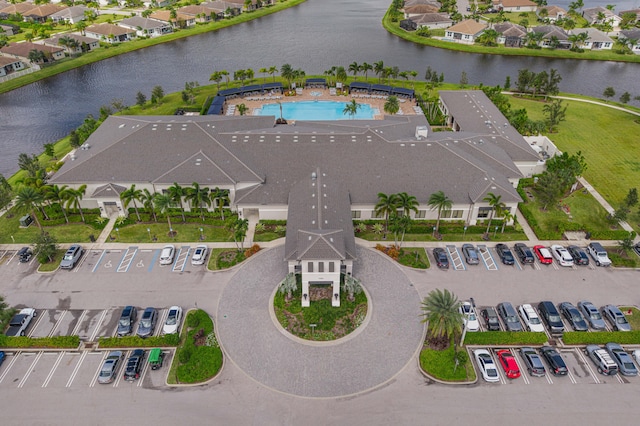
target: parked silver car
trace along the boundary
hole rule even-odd
[[[638,375],[638,370],[635,365],[630,355],[617,343],[608,343],[604,346],[618,366],[621,374],[628,376],[634,376]]]
[[[471,244],[463,244],[462,249],[463,255],[467,264],[471,265],[475,265],[479,264],[479,258],[478,253],[475,247]]]
[[[104,361],[99,373],[98,378],[98,383],[103,384],[107,384],[112,382],[116,376],[120,363],[123,358],[123,351],[111,351],[108,355]]]
[[[602,309],[604,315],[611,323],[615,331],[631,331],[631,327],[624,314],[614,305],[605,305]]]
[[[589,301],[585,300],[578,302],[577,306],[586,320],[593,330],[605,330],[606,326],[605,322],[597,308]]]
[[[73,244],[66,252],[60,264],[60,269],[72,269],[80,259],[83,253],[83,250],[81,246],[77,244]]]

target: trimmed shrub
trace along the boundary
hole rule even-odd
[[[7,348],[44,348],[51,349],[55,348],[66,349],[70,349],[79,347],[80,341],[79,336],[60,336],[36,338],[32,338],[24,336],[16,337],[11,337],[0,335],[0,347]]]
[[[465,336],[465,345],[538,345],[542,345],[547,342],[548,339],[546,333],[522,332],[492,331],[468,333]]]
[[[576,332],[565,332],[562,338],[563,342],[568,345],[581,345],[594,344],[603,345],[610,342],[615,342],[621,344],[640,344],[640,330],[637,331],[625,332],[616,331],[612,332],[596,332],[592,333]]]
[[[105,348],[134,347],[176,347],[179,343],[179,336],[176,334],[169,334],[171,335],[155,336],[144,338],[136,336],[112,337],[103,337],[99,338],[99,346]]]

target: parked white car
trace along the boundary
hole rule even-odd
[[[539,317],[532,306],[529,304],[524,304],[519,307],[519,312],[522,319],[527,329],[532,332],[544,332],[545,330],[543,325]]]
[[[474,356],[476,361],[484,380],[488,382],[498,382],[500,379],[498,371],[495,363],[489,352],[485,349],[478,349],[474,351]]]
[[[175,249],[174,245],[167,245],[165,246],[164,246],[160,255],[159,263],[162,265],[169,265],[173,263],[173,261],[175,253]]]
[[[480,327],[479,321],[476,314],[475,310],[470,302],[465,302],[460,306],[459,310],[463,317],[463,322],[468,332],[474,332],[479,331]]]
[[[574,265],[573,258],[567,249],[560,245],[551,245],[551,251],[553,255],[560,265],[564,267],[570,267]]]
[[[208,247],[205,245],[198,245],[195,249],[191,259],[191,264],[195,266],[204,264],[206,260],[208,251]]]
[[[182,318],[182,308],[178,306],[171,306],[169,310],[167,317],[162,330],[163,334],[173,334],[178,333],[181,324]]]

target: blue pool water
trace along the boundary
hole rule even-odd
[[[352,116],[342,113],[347,103],[333,101],[302,101],[298,102],[282,102],[282,115],[285,120],[304,120],[308,121],[329,120],[344,120],[352,118]],[[253,115],[271,116],[280,117],[280,105],[276,103],[263,105],[261,109],[256,109],[253,113]],[[371,107],[369,104],[359,104],[361,105],[353,119],[373,119],[374,115],[379,114],[379,110]]]

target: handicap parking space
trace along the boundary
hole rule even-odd
[[[183,272],[186,266],[192,252],[191,248],[188,246],[183,246],[177,249],[175,259],[172,265],[172,272]]]
[[[454,270],[458,271],[462,270],[466,270],[466,268],[460,252],[456,246],[452,245],[446,245],[446,251],[451,261]]]
[[[493,255],[492,254],[489,249],[486,245],[478,245],[477,248],[480,256],[484,263],[487,270],[498,270],[497,262],[494,260],[498,257]]]
[[[159,266],[158,261],[161,250],[159,249],[137,249],[135,257],[132,259],[131,264],[128,268],[127,273],[146,273],[152,271]]]
[[[95,259],[95,255],[92,250],[91,256],[93,257],[92,262],[92,267],[90,271],[96,273],[116,273],[117,269],[119,265],[123,255],[126,250],[118,249],[109,249],[101,251],[103,252],[98,256],[97,260],[93,261]]]

